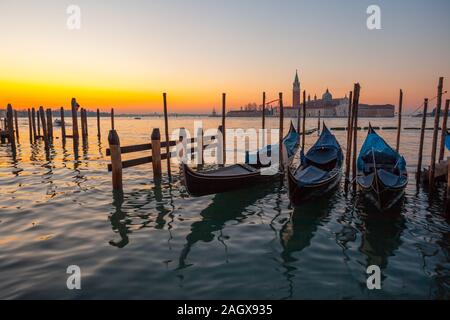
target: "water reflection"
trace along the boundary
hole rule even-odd
[[[227,222],[232,220],[240,222],[248,218],[248,214],[246,208],[273,191],[276,184],[266,186],[251,188],[245,190],[245,197],[242,197],[242,191],[236,192],[231,192],[215,195],[211,204],[200,213],[201,221],[194,222],[191,226],[191,231],[186,238],[186,243],[183,248],[179,258],[179,264],[177,269],[183,269],[192,265],[185,262],[193,246],[199,241],[208,242],[213,241],[217,233],[221,233]],[[227,248],[223,238],[220,235],[216,238]]]
[[[283,226],[280,231],[280,242],[283,249],[281,253],[282,265],[285,270],[284,275],[288,283],[288,295],[282,299],[287,299],[292,297],[294,288],[293,282],[296,272],[299,267],[298,263],[296,264],[298,260],[295,255],[311,245],[311,241],[316,233],[319,226],[327,220],[330,213],[333,209],[338,197],[334,194],[329,199],[325,199],[316,203],[309,201],[295,208],[292,212],[288,221]]]
[[[383,269],[387,268],[389,257],[393,256],[395,251],[402,245],[401,235],[406,225],[405,217],[397,210],[395,211],[387,212],[383,214],[360,214],[361,224],[360,226],[362,235],[361,245],[359,249],[366,257],[366,262],[367,266],[372,265],[376,265]]]

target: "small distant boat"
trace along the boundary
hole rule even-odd
[[[378,135],[373,128],[369,124],[369,129],[368,134],[360,151],[357,161],[357,176],[356,181],[360,190],[379,210],[387,210],[397,203],[399,199],[403,196],[405,188],[408,182],[408,176],[406,168],[406,161],[402,156],[385,142],[383,138]]]
[[[139,120],[143,118],[140,117],[134,117],[134,119]]]
[[[237,190],[273,180],[281,175],[279,171],[274,174],[262,174],[263,167],[260,163],[252,164],[236,164],[226,167],[204,172],[196,172],[190,168],[187,164],[183,163],[184,182],[189,193],[194,196],[200,196],[220,193]],[[296,150],[290,148],[297,148],[300,136],[291,123],[290,131],[283,140],[287,153],[294,155]],[[270,169],[270,164],[265,167]]]
[[[323,123],[323,129],[321,134],[316,142],[308,151],[305,156],[301,150],[301,158],[299,166],[294,171],[288,170],[289,193],[291,201],[293,205],[299,205],[302,201],[311,199],[323,195],[338,185],[342,174],[343,155],[341,147],[335,137]]]
[[[55,119],[54,124],[54,126],[61,126],[62,125],[62,121],[59,119]]]

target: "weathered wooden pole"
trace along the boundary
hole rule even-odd
[[[14,110],[14,116],[15,128],[16,138],[18,142],[19,140],[19,134],[18,119],[18,115],[17,110]]]
[[[443,118],[442,128],[441,135],[440,148],[439,157],[439,161],[443,160],[444,159],[445,147],[445,140],[447,132],[447,124],[449,108],[449,104],[450,100],[448,98],[446,101]]]
[[[89,135],[88,118],[88,110],[86,109],[84,109],[84,118],[85,126],[84,124],[85,128],[85,135],[87,139]]]
[[[111,156],[112,178],[113,189],[121,191],[123,189],[122,176],[122,167],[121,150],[119,136],[115,130],[109,130],[108,140]]]
[[[114,113],[114,108],[111,108],[111,126],[112,130],[115,130]]]
[[[266,98],[266,94],[267,93],[263,92],[263,96],[262,109],[262,128],[264,131],[265,127],[265,110]]]
[[[281,171],[284,170],[283,161],[283,130],[284,112],[282,96],[282,92],[280,92],[279,95],[279,166]]]
[[[29,107],[27,111],[28,112],[28,116],[29,130],[29,137],[31,144],[33,140],[33,133],[32,124],[31,111]]]
[[[41,136],[41,120],[39,108],[38,108],[36,112],[37,129],[37,135],[38,137]]]
[[[85,119],[85,112],[84,108],[81,108],[80,115],[81,128],[82,140],[84,144],[86,141],[86,136]]]
[[[356,166],[357,144],[357,140],[358,118],[358,107],[359,103],[360,87],[359,83],[356,83],[354,87],[354,103],[353,101],[354,114],[353,135],[354,135],[353,140],[353,144],[352,165],[352,171],[353,187],[353,191],[356,191]]]
[[[66,139],[66,135],[65,120],[64,109],[62,106],[60,109],[61,131],[61,134],[63,143],[65,143]]]
[[[435,173],[437,141],[439,126],[439,120],[440,116],[442,99],[443,81],[443,77],[440,77],[438,87],[437,104],[435,110],[435,116],[432,146],[431,161],[430,165],[429,174],[429,182],[430,194],[434,190]]]
[[[50,141],[53,140],[53,130],[52,115],[52,111],[49,107],[46,111],[47,119],[47,135]]]
[[[171,165],[170,167],[171,162],[170,157],[170,145],[169,134],[168,119],[167,100],[167,94],[163,92],[163,98],[164,116],[165,136],[166,144],[167,164],[167,170],[169,178],[171,177]]]
[[[72,135],[74,143],[75,144],[76,143],[77,144],[79,139],[78,124],[78,119],[77,112],[79,105],[74,97],[71,101],[72,121]]]
[[[352,108],[352,103],[353,91],[350,91],[349,94],[348,114],[347,117],[347,129],[346,127],[347,135],[346,139],[347,143],[347,148],[349,145],[349,139],[351,135],[350,127],[351,123],[351,119],[352,115],[351,116]]]
[[[302,124],[302,150],[304,150],[305,146],[306,128],[306,92],[304,89],[303,94],[303,107]]]
[[[42,126],[42,131],[45,147],[45,148],[48,152],[49,145],[49,142],[46,121],[45,116],[45,112],[42,106],[40,106],[39,111],[39,116]]]
[[[100,112],[98,108],[97,111],[97,135],[100,140],[101,137],[100,121]]]
[[[7,119],[7,126],[8,138],[11,145],[11,148],[14,155],[16,152],[16,144],[14,130],[13,109],[10,103],[7,106],[7,115],[6,113]]]
[[[31,121],[32,119],[33,138],[35,141],[37,138],[38,133],[37,135],[36,124],[36,111],[34,107],[32,107],[32,112],[31,110],[32,115],[30,116],[32,116]],[[38,120],[40,119],[38,118],[37,118]]]
[[[350,91],[349,100],[348,122],[347,125],[347,143],[346,147],[345,166],[345,187],[347,188],[350,176],[351,156],[353,132],[354,115],[353,100],[353,91]]]
[[[302,107],[300,102],[300,100],[298,104],[297,115],[297,127],[296,127],[298,132],[300,133],[301,131],[301,111]]]
[[[318,114],[318,123],[317,127],[318,135],[320,135],[320,127],[321,113],[319,109]]]
[[[396,146],[396,151],[399,152],[400,140],[401,131],[402,115],[402,108],[403,96],[403,92],[401,88],[400,91],[399,96],[399,100],[398,119],[397,135]]]
[[[424,137],[426,124],[427,112],[428,104],[428,100],[426,97],[424,100],[424,106],[422,120],[420,137],[419,150],[417,167],[416,174],[416,183],[420,183],[421,178],[422,166],[422,159],[423,151]]]
[[[154,179],[159,180],[157,179],[161,179],[162,175],[161,164],[161,137],[159,128],[154,128],[151,135],[152,151],[152,163]]]
[[[222,143],[222,152],[223,158],[222,156],[224,166],[226,162],[226,127],[225,123],[226,111],[226,93],[222,93],[222,136],[223,134]]]

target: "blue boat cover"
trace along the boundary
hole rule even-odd
[[[388,187],[395,187],[395,186],[403,184],[406,177],[393,174],[383,169],[381,169],[377,171],[378,175],[379,178],[384,185]]]
[[[306,185],[313,184],[322,180],[327,176],[329,175],[329,172],[320,169],[314,166],[308,166],[304,169],[298,171],[295,175],[296,180],[299,185]]]
[[[361,148],[357,161],[357,167],[358,171],[364,171],[366,164],[371,165],[374,161],[375,156],[375,164],[390,164],[393,168],[397,168],[402,171],[406,169],[406,162],[404,158],[387,144],[382,137],[379,136],[373,129],[369,129],[368,135]]]
[[[446,133],[445,142],[445,144],[447,149],[450,150],[450,134],[448,130]]]
[[[330,131],[324,124],[322,132],[320,136],[316,142],[308,151],[305,156],[301,155],[302,164],[306,159],[306,161],[318,164],[325,164],[334,160],[342,161],[343,157],[341,148],[339,144],[334,135]]]
[[[288,133],[284,138],[283,141],[287,151],[288,157],[292,157],[295,153],[300,139],[300,134],[293,128],[291,123],[290,131]],[[272,149],[276,151],[279,147],[279,144],[277,142],[276,144],[268,145],[262,148],[256,153],[251,153],[246,150],[245,159],[245,163],[250,164],[254,164],[258,163],[258,158],[259,152],[270,156]]]

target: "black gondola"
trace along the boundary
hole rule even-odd
[[[257,156],[258,160],[253,161],[254,163],[235,164],[230,166],[204,172],[194,172],[187,164],[183,163],[184,182],[189,193],[194,196],[199,196],[220,193],[248,187],[253,185],[270,181],[282,174],[278,171],[271,174],[268,172],[262,172],[262,170],[270,170],[270,164],[266,165],[262,165],[259,161],[259,152],[253,157]],[[288,159],[291,159],[298,149],[300,135],[291,123],[290,130],[283,140],[284,148],[287,153]]]
[[[305,156],[302,149],[300,163],[294,171],[288,170],[289,193],[291,202],[294,206],[299,205],[302,201],[311,199],[317,196],[321,196],[338,185],[342,174],[342,168],[343,156],[341,147],[335,137],[324,124],[322,133],[314,145],[308,151]]]
[[[405,188],[408,182],[408,176],[406,168],[406,161],[400,154],[389,146],[375,131],[370,125],[368,134],[359,154],[357,162],[357,176],[356,181],[361,192],[380,210],[385,210],[390,208],[402,197]]]

